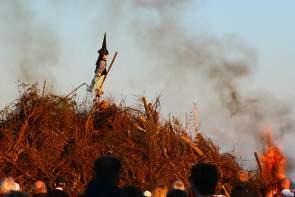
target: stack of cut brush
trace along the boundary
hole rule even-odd
[[[241,169],[235,160],[234,156],[228,153],[220,154],[218,147],[199,133],[194,140],[186,134],[184,129],[176,118],[170,118],[169,120],[160,122],[158,109],[159,105],[158,101],[152,104],[143,99],[143,104],[135,108],[127,107],[122,104],[116,105],[110,101],[101,101],[98,111],[88,110],[81,110],[81,104],[77,104],[72,98],[66,98],[40,92],[35,85],[24,88],[20,97],[13,105],[1,111],[0,134],[0,177],[11,176],[28,190],[34,180],[40,179],[52,184],[57,176],[61,176],[65,178],[69,191],[75,193],[83,191],[93,174],[93,164],[96,158],[107,153],[119,157],[123,162],[121,185],[127,184],[134,184],[139,186],[143,189],[150,189],[159,183],[169,185],[178,178],[188,185],[189,170],[194,163],[201,161],[215,162],[222,173],[222,182],[230,185],[236,181],[238,173]]]

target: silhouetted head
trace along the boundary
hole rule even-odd
[[[237,185],[234,187],[233,188],[231,192],[231,197],[258,197],[258,193],[251,187],[249,186],[251,185],[247,184],[242,183],[242,184]]]
[[[103,156],[99,158],[95,161],[94,169],[95,168],[96,179],[102,181],[113,184],[117,184],[118,180],[119,182],[121,166],[121,161],[118,159],[114,157],[110,156]]]
[[[11,192],[7,195],[4,196],[8,197],[28,197],[30,196],[26,193],[16,191],[12,191],[14,192]]]
[[[55,182],[55,186],[58,187],[64,188],[65,186],[65,181],[63,177],[57,177]]]
[[[122,197],[143,197],[143,194],[141,190],[137,187],[133,185],[130,185],[126,186],[122,189],[121,196]]]
[[[188,196],[186,192],[182,190],[176,189],[172,189],[174,190],[170,190],[167,195],[167,197],[187,197]]]
[[[191,170],[191,174],[190,178],[192,189],[196,194],[197,195],[212,195],[216,192],[215,191],[219,178],[219,173],[217,168],[216,165],[212,164],[204,163],[198,163],[193,166]]]

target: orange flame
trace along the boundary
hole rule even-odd
[[[262,173],[262,180],[265,184],[269,185],[278,184],[281,180],[286,178],[286,176],[285,172],[287,159],[280,148],[274,144],[272,139],[271,137],[271,133],[272,132],[268,131],[265,136],[265,138],[266,146],[262,156],[261,155]]]

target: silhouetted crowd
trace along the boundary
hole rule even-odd
[[[246,182],[242,182],[233,187],[230,194],[223,195],[218,193],[216,189],[218,185],[220,174],[216,165],[208,163],[198,163],[192,166],[190,176],[188,177],[190,181],[190,188],[185,188],[184,183],[180,180],[175,181],[170,190],[164,185],[159,185],[150,191],[143,191],[138,187],[134,185],[127,185],[122,188],[118,187],[119,179],[120,181],[121,161],[113,156],[102,156],[96,160],[94,166],[95,174],[94,179],[89,182],[84,193],[79,195],[85,197],[167,197],[186,197],[190,196],[201,197],[221,197],[225,196],[240,197],[255,197],[261,196]],[[30,193],[21,192],[21,187],[11,178],[5,178],[1,180],[0,191],[0,196],[9,197],[67,197],[71,196],[66,191],[66,185],[65,181],[62,177],[58,177],[55,182],[55,188],[48,192],[45,182],[40,180],[36,181],[33,186],[33,192],[29,194]],[[290,197],[294,196],[290,189],[291,182],[286,179],[283,183],[283,187],[281,191],[266,194],[267,197]]]

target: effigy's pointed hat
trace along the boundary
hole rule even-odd
[[[109,53],[107,49],[106,40],[106,32],[104,35],[103,43],[101,49],[98,50],[99,55],[100,54],[103,54],[108,55]]]

